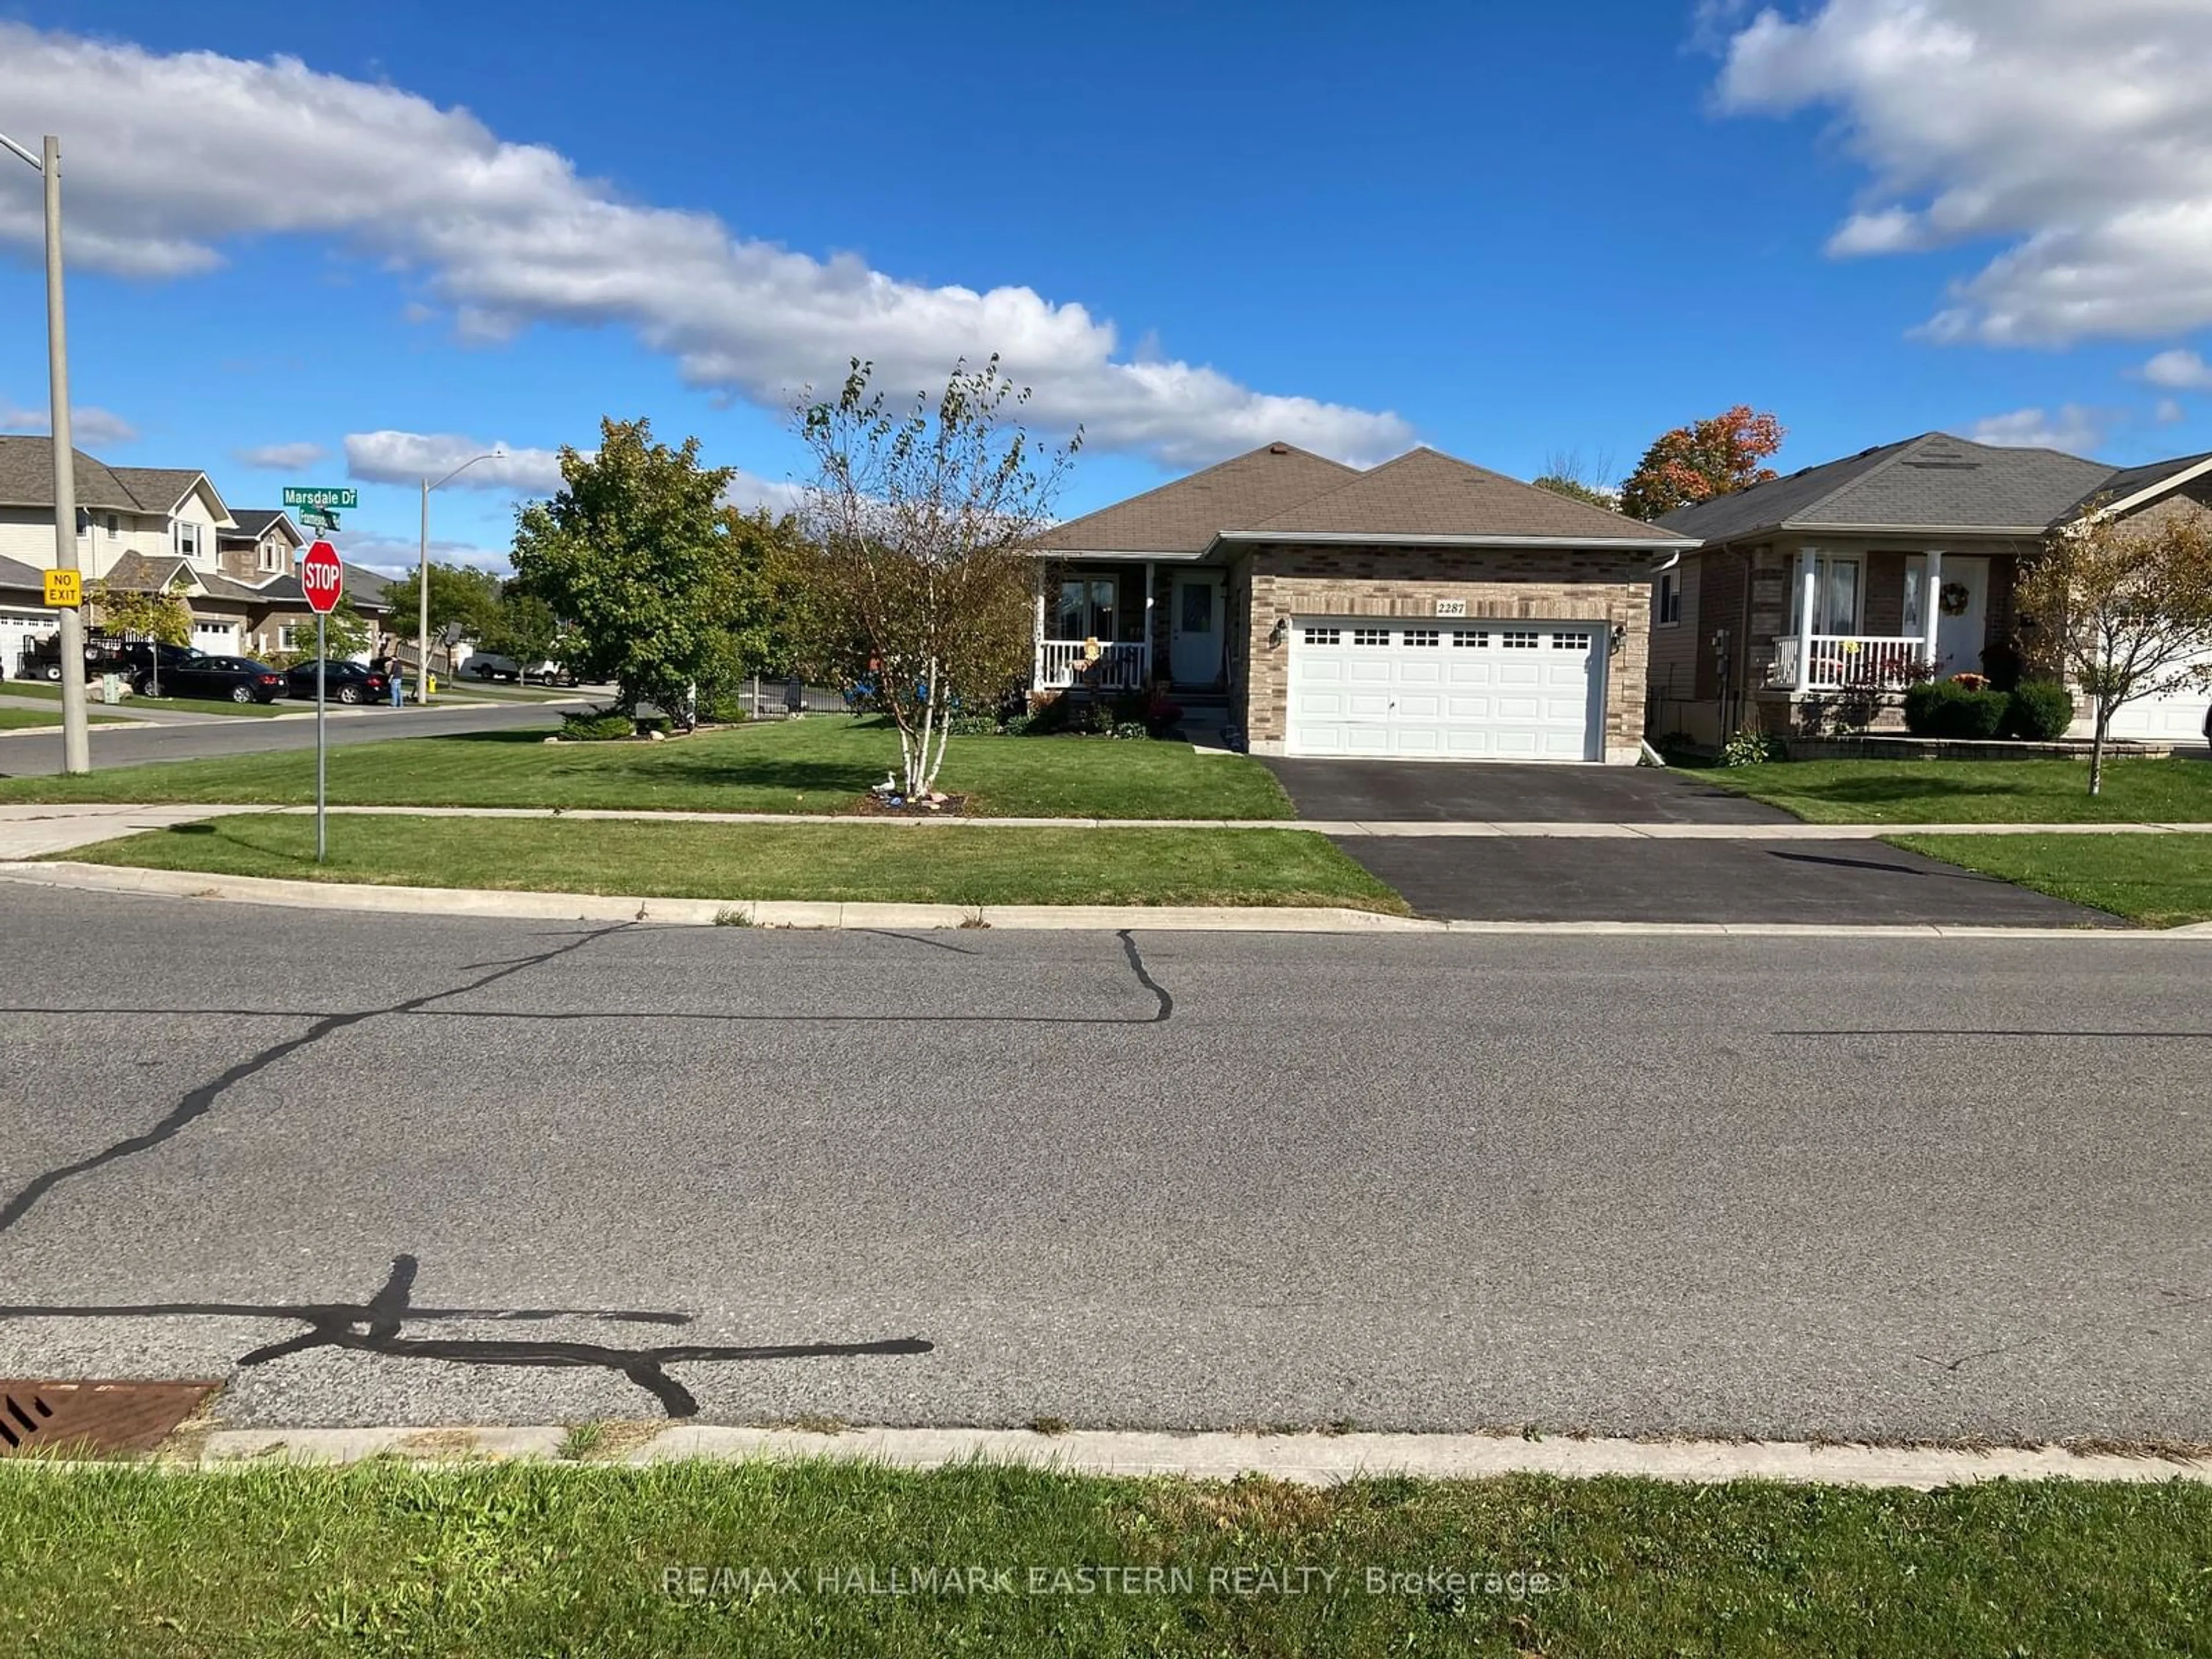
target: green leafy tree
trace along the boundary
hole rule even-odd
[[[696,437],[677,448],[654,442],[649,421],[622,422],[603,419],[600,446],[592,455],[564,446],[559,456],[564,485],[551,501],[526,504],[518,513],[514,561],[519,583],[574,626],[583,648],[576,665],[586,677],[613,680],[625,713],[649,701],[684,726],[691,724],[699,687],[728,667],[731,631],[744,588],[741,562],[721,500],[735,469],[702,467]]]
[[[1774,415],[1739,404],[1717,416],[1666,432],[1655,441],[1622,486],[1618,510],[1636,520],[1656,520],[1666,514],[1775,478],[1778,474],[1763,464],[1781,447],[1786,432]]]
[[[431,640],[446,645],[449,678],[454,645],[460,640],[478,640],[494,623],[501,595],[500,580],[483,571],[463,565],[434,562],[428,567]],[[391,625],[395,635],[410,640],[419,623],[422,572],[418,569],[386,584],[386,599],[392,608]]]
[[[799,409],[795,422],[817,466],[804,515],[810,546],[799,577],[814,653],[848,684],[866,684],[898,731],[904,791],[910,799],[932,793],[944,761],[954,705],[994,706],[1029,666],[1032,633],[1032,545],[1081,439],[1052,450],[1035,444],[1015,418],[1030,394],[1001,374],[995,355],[980,370],[957,364],[941,395],[919,394],[909,409],[896,409],[871,384],[872,366],[856,359],[837,398]]]
[[[99,626],[110,635],[119,635],[177,646],[189,645],[191,636],[191,615],[180,578],[168,587],[157,590],[118,588],[106,580],[93,582],[86,597]]]
[[[346,660],[365,654],[373,644],[374,634],[368,623],[354,607],[349,598],[343,595],[324,619],[324,635],[326,656],[332,660]],[[313,655],[313,622],[295,622],[292,625],[295,638],[303,648],[300,654],[311,660]]]
[[[2202,510],[2180,509],[2135,520],[2114,518],[2100,507],[2062,529],[2021,573],[2015,599],[2023,617],[2033,621],[2033,649],[2074,681],[2091,703],[2094,718],[2088,793],[2101,793],[2104,756],[2112,718],[2127,703],[2212,681],[2212,520]]]
[[[489,624],[476,641],[485,650],[509,659],[517,665],[519,679],[525,684],[532,667],[551,658],[562,626],[550,603],[511,581],[503,591]]]

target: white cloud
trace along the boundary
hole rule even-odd
[[[762,506],[779,515],[799,510],[805,498],[805,486],[793,481],[770,481],[740,469],[722,495],[723,501],[748,512]]]
[[[234,452],[234,458],[243,465],[259,470],[276,471],[299,471],[313,466],[327,458],[329,452],[324,446],[312,442],[302,441],[276,444],[244,448]]]
[[[346,435],[344,442],[349,477],[360,481],[416,485],[427,479],[435,483],[476,458],[504,450],[496,459],[478,461],[452,479],[447,489],[502,489],[535,495],[550,495],[562,486],[557,450],[512,447],[498,440],[486,441],[458,434],[429,434],[385,430]]]
[[[2166,398],[2159,400],[2154,409],[2154,418],[2161,424],[2177,424],[2187,419],[2187,410],[2180,400],[2172,398]]]
[[[133,442],[140,436],[137,428],[120,416],[100,407],[73,404],[70,411],[72,444],[78,447]],[[0,399],[0,430],[20,434],[43,434],[52,430],[51,410],[46,406],[33,408]]]
[[[2159,353],[2142,365],[2136,374],[2151,384],[2175,390],[2212,390],[2212,365],[2208,365],[2200,355],[2193,350],[2176,349]]]
[[[1779,114],[1823,106],[1839,111],[1842,139],[1873,174],[1866,201],[1832,237],[1831,251],[1846,254],[1892,252],[1994,240],[2009,244],[1977,273],[1960,282],[1926,331],[1937,340],[2057,344],[2091,337],[2158,337],[2212,324],[2212,100],[2204,97],[2202,65],[2212,56],[2212,6],[2188,0],[1823,0],[1790,14],[1770,5],[1730,36],[1719,92],[1723,109]]]
[[[418,540],[368,532],[341,532],[334,543],[344,560],[389,576],[405,577],[419,568],[421,545]],[[467,566],[503,575],[511,574],[511,555],[508,548],[486,549],[472,544],[434,537],[428,544],[432,562]]]
[[[1967,434],[1976,441],[1994,446],[2051,448],[2079,455],[2093,452],[2104,440],[2107,418],[2098,411],[2069,403],[2053,413],[2038,406],[1986,418],[1976,423]]]
[[[1114,326],[1073,302],[1052,303],[1028,288],[924,287],[869,268],[850,254],[823,259],[737,234],[714,216],[630,203],[549,148],[503,142],[474,117],[394,88],[314,72],[294,58],[248,62],[204,52],[171,55],[0,22],[0,105],[24,131],[61,131],[70,185],[70,251],[80,265],[157,278],[216,269],[229,240],[270,234],[325,234],[417,274],[468,339],[501,339],[533,323],[628,325],[650,349],[672,356],[686,381],[781,409],[805,384],[834,385],[852,355],[872,358],[895,393],[939,386],[955,358],[1001,354],[1012,376],[1035,389],[1030,416],[1050,429],[1082,425],[1097,447],[1140,452],[1174,465],[1206,461],[1277,438],[1352,460],[1375,460],[1405,449],[1413,434],[1398,416],[1253,390],[1207,366],[1121,357]],[[0,182],[0,240],[33,248],[40,233],[34,179],[19,167]]]

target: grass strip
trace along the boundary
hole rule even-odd
[[[2212,823],[2212,765],[2198,758],[2115,759],[2107,763],[2103,793],[2088,794],[2087,762],[2059,759],[2026,761],[1903,761],[1865,760],[1793,762],[1753,767],[1699,769],[1693,775],[1703,781],[1750,795],[1814,823],[1931,824],[1935,823]]]
[[[74,851],[68,857],[89,862],[236,875],[389,884],[702,898],[928,902],[955,904],[1342,905],[1402,915],[1405,902],[1321,836],[1290,830],[1047,830],[853,824],[742,824],[374,816],[332,819],[328,864],[314,864],[313,817],[254,814],[148,832]]]
[[[331,799],[335,804],[648,808],[742,811],[820,812],[850,809],[898,763],[896,733],[881,720],[820,717],[749,725],[664,742],[544,744],[558,724],[550,716],[544,727],[340,745],[330,753]],[[1290,818],[1289,799],[1265,766],[1244,757],[1196,755],[1187,744],[1097,738],[981,737],[952,739],[940,787],[969,798],[970,811],[987,816],[1170,818]],[[87,777],[0,779],[0,801],[305,804],[313,799],[313,752],[294,750],[101,771]]]
[[[268,1467],[204,1475],[0,1466],[0,1649],[51,1656],[538,1655],[766,1656],[1496,1654],[2149,1655],[2201,1652],[2212,1638],[2212,1491],[2199,1484],[1999,1483],[1929,1492],[1519,1478],[1460,1482],[1372,1478],[1316,1490],[1252,1477],[1230,1483],[1099,1478],[979,1463],[922,1473],[827,1461],[631,1468],[531,1464],[436,1471],[378,1462],[337,1471]]]
[[[1888,838],[1893,845],[2057,897],[2123,916],[2140,926],[2160,929],[2212,920],[2212,835],[2070,835],[2054,833],[2008,836],[1906,836]]]

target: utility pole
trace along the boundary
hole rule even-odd
[[[503,445],[461,464],[434,483],[427,475],[421,480],[421,508],[418,575],[418,673],[417,703],[428,704],[430,611],[429,512],[431,493],[479,462],[504,458]]]
[[[44,137],[41,157],[34,158],[21,145],[0,133],[0,143],[43,175],[51,410],[57,570],[78,571],[76,507],[67,374],[61,229],[59,141],[53,134]],[[90,772],[82,612],[79,607],[65,606],[59,610],[59,665],[61,669],[64,773],[82,775]]]

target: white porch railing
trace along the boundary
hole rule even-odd
[[[1100,643],[1097,661],[1088,660],[1085,641],[1046,639],[1038,642],[1035,690],[1066,690],[1078,687],[1107,692],[1129,692],[1142,690],[1150,678],[1150,646],[1142,642]]]
[[[1798,685],[1801,641],[1798,636],[1781,636],[1775,641],[1775,658],[1769,672],[1769,684],[1792,690],[1832,690],[1847,689],[1902,690],[1917,678],[1917,665],[1927,660],[1927,642],[1922,638],[1830,635],[1813,635],[1810,640],[1810,672],[1806,685]]]

